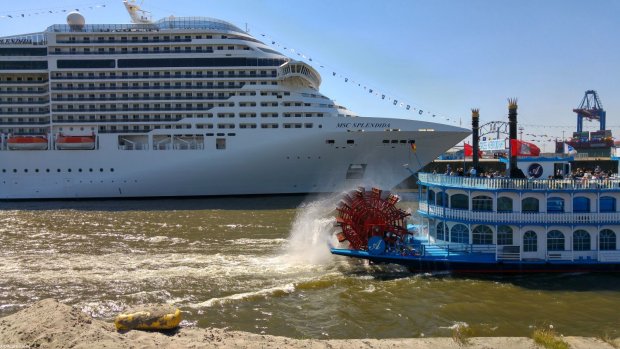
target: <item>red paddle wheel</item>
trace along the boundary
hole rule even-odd
[[[340,242],[349,241],[351,249],[360,250],[368,250],[368,240],[374,236],[379,236],[389,243],[395,242],[403,237],[407,232],[405,224],[405,218],[410,215],[394,205],[401,199],[396,195],[388,192],[384,193],[379,189],[373,187],[371,191],[367,191],[363,188],[359,188],[344,195],[342,200],[337,207],[338,214],[337,218],[337,224],[342,228],[342,232],[337,234]]]

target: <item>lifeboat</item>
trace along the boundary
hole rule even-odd
[[[60,150],[91,150],[95,148],[96,135],[83,136],[79,136],[71,135],[71,136],[59,134],[56,139],[56,148]]]
[[[8,137],[7,141],[7,145],[8,149],[13,150],[46,150],[48,147],[48,140],[46,136],[40,135],[21,135],[17,136],[12,136]]]

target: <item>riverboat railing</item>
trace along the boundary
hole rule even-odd
[[[428,204],[428,202],[422,201],[418,203],[418,211],[422,214],[429,215],[441,218],[469,222],[474,222],[483,224],[617,224],[620,220],[620,212],[588,213],[554,213],[540,212],[536,213],[520,212],[473,211],[461,209],[453,209],[441,206]]]
[[[574,190],[597,189],[616,189],[620,190],[620,178],[596,179],[524,179],[502,178],[468,177],[443,175],[445,174],[419,173],[418,178],[421,184],[430,186],[435,185],[439,186],[469,189],[498,190],[539,190],[543,191],[552,190]]]
[[[521,250],[521,246],[517,245],[476,245],[472,244],[426,243],[421,245],[420,255],[441,258],[460,257],[486,259],[493,258],[497,261],[524,261],[529,260],[533,261],[538,259],[524,258]],[[584,251],[570,250],[564,250],[560,251],[546,251],[544,254],[544,261],[577,262],[620,262],[620,250],[588,250]]]

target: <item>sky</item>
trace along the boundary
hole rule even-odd
[[[523,128],[523,139],[536,142],[545,151],[553,151],[549,140],[571,136],[576,129],[576,114],[571,110],[578,107],[586,90],[596,90],[607,113],[607,127],[620,140],[620,1],[612,0],[583,1],[567,0],[317,0],[310,1],[267,0],[144,0],[141,7],[152,12],[154,20],[169,16],[206,16],[228,21],[243,29],[247,27],[252,35],[290,57],[309,62],[323,77],[321,92],[360,115],[403,118],[438,122],[471,128],[470,108],[479,108],[481,125],[493,121],[507,121],[507,98],[517,98],[519,102],[519,123]],[[4,1],[0,14],[0,36],[37,32],[52,24],[65,23],[66,10],[79,8],[88,23],[129,23],[129,18],[120,0],[56,0],[52,2],[37,0]],[[584,122],[585,130],[598,130],[598,122]]]

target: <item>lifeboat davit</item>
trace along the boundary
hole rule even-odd
[[[48,140],[46,136],[40,135],[22,135],[18,136],[12,136],[8,137],[7,141],[7,145],[8,149],[13,150],[46,150],[48,147]]]
[[[82,136],[77,136],[71,135],[71,136],[59,134],[56,139],[56,148],[60,150],[91,150],[95,148],[96,135]]]

